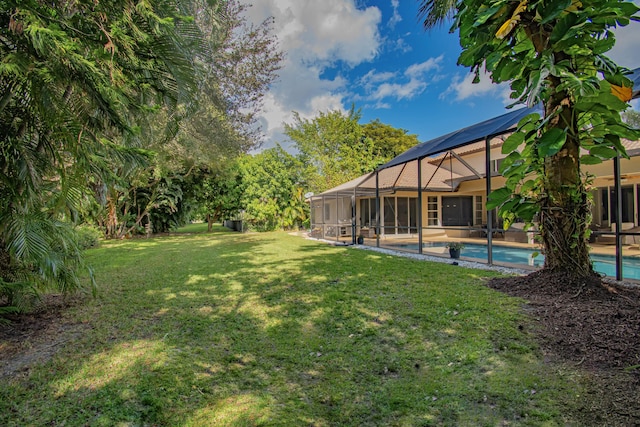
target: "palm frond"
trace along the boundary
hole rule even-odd
[[[419,9],[418,17],[422,19],[424,28],[428,30],[442,25],[449,19],[451,19],[455,14],[457,2],[454,0],[422,0]]]

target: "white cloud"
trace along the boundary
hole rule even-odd
[[[390,80],[396,77],[397,73],[393,72],[377,72],[376,69],[372,69],[360,78],[360,84],[366,88],[370,89],[377,84]]]
[[[408,45],[404,38],[398,38],[392,42],[391,49],[392,50],[399,51],[403,53],[405,53],[409,52],[413,50],[412,46]]]
[[[264,104],[263,127],[267,134],[267,139],[282,142],[283,122],[291,122],[293,109],[305,118],[313,117],[320,111],[344,108],[342,102],[348,91],[347,81],[339,75],[330,79],[322,76],[327,68],[337,64],[344,64],[350,67],[373,60],[379,52],[381,41],[379,28],[382,18],[380,10],[376,7],[358,8],[353,0],[251,0],[252,7],[248,8],[247,15],[251,22],[258,23],[271,16],[274,20],[274,32],[281,48],[287,55],[280,72],[278,82],[274,84]]]
[[[343,106],[343,96],[340,94],[332,94],[328,93],[321,96],[314,97],[311,101],[311,109],[313,112],[322,111],[338,110],[342,111],[346,111]]]
[[[317,66],[309,66],[297,62],[293,62],[286,60],[283,68],[280,70],[278,83],[273,85],[270,91],[272,95],[276,96],[281,103],[293,110],[304,112],[309,108],[314,97],[319,96],[323,96],[327,93],[343,92],[345,90],[346,82],[342,77],[337,76],[333,79],[322,78],[323,67]]]
[[[294,61],[317,62],[332,62],[340,60],[352,65],[373,59],[377,53],[380,42],[378,27],[381,20],[381,11],[375,7],[369,7],[363,10],[357,9],[353,0],[326,0],[321,2],[306,0],[254,0],[248,14],[256,23],[269,16],[273,16],[275,20],[275,32],[279,39],[282,49],[292,56]]]
[[[443,54],[438,57],[428,59],[427,61],[409,66],[405,72],[405,76],[406,75],[413,78],[417,78],[421,77],[428,72],[434,70],[440,70],[440,64],[443,59]]]
[[[490,76],[486,73],[481,73],[479,83],[473,83],[475,75],[473,73],[469,73],[462,78],[457,74],[453,77],[452,82],[446,91],[440,95],[440,99],[448,99],[453,92],[455,101],[463,101],[471,98],[490,95],[500,98],[506,104],[510,103],[509,95],[510,91],[508,84],[496,84],[492,82]]]
[[[423,62],[410,65],[403,73],[389,72],[377,72],[375,69],[371,70],[361,78],[360,83],[367,95],[361,96],[355,96],[356,100],[364,99],[370,101],[377,101],[372,105],[368,106],[372,108],[389,108],[389,104],[382,101],[386,99],[400,100],[407,99],[411,99],[422,93],[427,87],[429,83],[434,78],[430,76],[430,72],[439,70],[443,55],[436,58],[431,58]]]
[[[381,100],[387,98],[394,98],[398,100],[405,99],[410,99],[423,92],[427,85],[425,82],[415,79],[411,79],[408,83],[385,83],[379,86],[369,97],[369,99],[376,100]]]
[[[377,102],[374,104],[368,104],[364,107],[378,110],[379,109],[390,109],[392,108],[391,104],[383,102]]]
[[[392,16],[388,22],[387,25],[391,28],[393,29],[398,23],[402,21],[402,18],[399,12],[399,0],[392,0],[391,3],[392,4],[393,12]]]
[[[291,152],[295,151],[295,149],[284,133],[284,123],[293,123],[293,110],[300,112],[300,117],[304,119],[313,119],[318,111],[323,111],[336,110],[345,111],[342,101],[342,96],[338,94],[333,95],[329,93],[322,95],[315,96],[309,101],[309,105],[303,109],[291,109],[286,101],[286,97],[284,102],[277,94],[272,92],[267,94],[264,100],[264,112],[259,120],[264,130],[267,130],[267,137],[265,143],[261,148],[269,148],[278,143],[286,150]]]
[[[263,125],[267,141],[282,142],[286,140],[284,133],[284,123],[291,123],[293,116],[292,112],[296,111],[304,118],[313,118],[318,111],[337,110],[344,110],[342,102],[346,92],[346,81],[339,76],[332,80],[320,78],[322,67],[307,67],[298,63],[291,63],[287,60],[285,65],[281,71],[278,84],[273,85],[264,102]]]

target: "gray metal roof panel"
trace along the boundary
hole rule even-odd
[[[536,107],[532,108],[522,108],[459,130],[417,145],[378,168],[381,170],[413,160],[431,156],[475,142],[482,140],[490,136],[498,135],[506,132],[515,127],[520,120],[527,115],[536,112],[541,112],[540,108]]]
[[[532,108],[522,108],[453,132],[419,144],[406,151],[385,164],[380,166],[378,170],[386,169],[410,161],[435,155],[476,142],[483,140],[488,137],[503,134],[514,128],[523,117],[534,112],[542,113],[541,106],[536,106]],[[634,90],[633,94],[634,98],[640,97],[640,68],[635,68],[628,77],[634,82]]]

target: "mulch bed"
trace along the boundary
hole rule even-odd
[[[640,387],[640,289],[620,286],[613,282],[608,283],[597,277],[575,281],[569,274],[539,271],[525,276],[493,279],[487,282],[488,287],[527,300],[525,310],[537,326],[535,331],[545,356],[551,360],[583,368],[595,385],[591,393],[582,399],[582,422],[586,425],[640,425],[640,399],[637,394]]]

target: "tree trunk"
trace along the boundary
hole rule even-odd
[[[117,200],[114,199],[117,197],[113,197],[109,194],[107,197],[107,217],[105,222],[106,224],[106,234],[108,238],[115,238],[117,234],[118,227],[117,206]]]
[[[558,154],[544,158],[544,178],[545,194],[541,201],[540,222],[540,231],[545,251],[545,263],[544,268],[550,271],[566,271],[573,275],[585,277],[595,275],[589,256],[589,249],[586,233],[591,221],[591,206],[589,196],[580,172],[580,148],[577,136],[578,127],[572,106],[568,98],[563,93],[552,97],[545,106],[545,116],[548,117],[562,107],[561,112],[549,122],[547,129],[556,128],[563,129],[567,134],[566,142]]]
[[[544,165],[544,194],[541,200],[539,224],[545,255],[544,269],[553,272],[564,271],[576,276],[587,277],[595,274],[589,256],[589,249],[586,233],[591,221],[591,206],[589,196],[581,175],[580,162],[580,142],[578,138],[578,129],[577,116],[570,98],[566,92],[556,90],[561,82],[557,77],[549,76],[546,82],[550,85],[547,89],[552,95],[544,105],[545,117],[551,117],[559,111],[549,122],[545,129],[557,128],[566,132],[566,142],[559,152],[542,160]],[[534,45],[537,52],[541,54],[549,42],[550,34],[541,27],[532,16],[526,16],[528,23],[524,29]],[[559,52],[555,58],[556,62],[570,59],[565,55]]]
[[[212,232],[213,218],[211,214],[207,214],[208,232]]]

